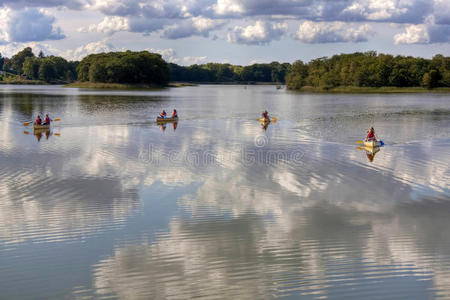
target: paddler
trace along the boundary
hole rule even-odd
[[[167,112],[166,114],[165,110],[163,110],[160,115],[160,117],[165,119],[167,116]]]
[[[268,114],[267,110],[264,110],[262,114],[262,117],[266,120],[270,120]]]
[[[47,117],[45,117],[43,125],[50,125],[50,123],[52,120],[48,115],[47,113],[46,116]]]
[[[38,115],[35,121],[35,125],[41,125],[42,123],[42,119],[41,121],[40,115]]]
[[[377,140],[375,135],[375,131],[373,127],[371,127],[367,132],[366,142],[367,141],[375,141]]]
[[[172,118],[178,118],[177,112],[176,109],[174,109],[172,114]]]

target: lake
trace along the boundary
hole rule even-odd
[[[450,96],[446,94],[299,94],[269,86],[236,86],[210,85],[151,91],[116,91],[71,89],[58,86],[15,86],[1,85],[0,95],[0,299],[118,299],[184,299],[188,298],[223,299],[267,299],[283,297],[287,299],[413,299],[450,298]],[[35,132],[22,124],[45,112],[62,121],[54,122],[50,131]],[[356,145],[372,124],[385,145],[374,152]],[[170,114],[175,107],[181,119],[176,123],[156,124],[156,116],[163,108]],[[264,127],[256,120],[265,108],[278,119]]]

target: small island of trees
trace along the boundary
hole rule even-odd
[[[407,88],[415,88],[420,91],[438,88],[450,88],[450,57],[436,55],[431,59],[399,55],[379,54],[373,51],[349,54],[342,54],[315,59],[307,63],[298,60],[292,64],[275,62],[254,64],[247,66],[234,65],[225,63],[211,63],[182,66],[172,63],[168,63],[158,54],[145,51],[136,52],[130,51],[102,53],[88,55],[80,61],[70,61],[58,56],[46,56],[41,52],[36,56],[28,46],[10,58],[0,56],[0,83],[41,83],[59,84],[77,82],[88,87],[93,86],[111,85],[115,87],[120,85],[158,87],[166,86],[171,82],[202,83],[224,83],[247,84],[257,83],[284,84],[291,90],[321,92],[337,92],[392,91],[398,88],[415,91]]]
[[[169,84],[169,69],[168,65],[162,58],[160,54],[151,53],[147,51],[135,52],[127,51],[125,52],[115,52],[95,54],[89,55],[82,60],[77,67],[78,77],[78,81],[85,82],[114,83],[137,84],[143,84],[163,86]]]

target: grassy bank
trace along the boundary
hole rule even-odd
[[[130,90],[128,89],[137,90],[155,90],[165,88],[162,86],[158,86],[142,84],[131,84],[109,83],[105,83],[85,82],[76,82],[68,84],[67,84],[63,87],[79,88],[102,89],[109,89]]]
[[[291,90],[293,91],[315,93],[376,93],[450,93],[450,88],[439,88],[429,89],[421,87],[363,87],[343,86],[331,88],[332,87],[319,87],[305,86],[298,90]]]
[[[4,79],[0,81],[0,84],[13,84],[36,85],[43,85],[48,84],[43,81],[37,80],[30,80],[11,78],[4,78]]]
[[[193,86],[197,86],[199,85],[195,83],[181,82],[172,82],[174,83],[169,83],[168,87],[180,87]]]

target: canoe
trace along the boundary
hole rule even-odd
[[[178,121],[178,117],[174,117],[176,118],[169,117],[165,118],[157,117],[156,121],[161,123],[162,122],[176,122]]]
[[[34,130],[48,130],[50,129],[50,125],[38,125],[34,124],[33,127]]]
[[[364,147],[363,149],[367,152],[365,153],[372,154],[372,155],[380,151],[380,147]]]
[[[370,148],[379,147],[381,146],[381,142],[379,141],[364,141],[364,146]]]
[[[262,118],[261,118],[257,120],[264,124],[270,123],[272,121],[270,119]]]

